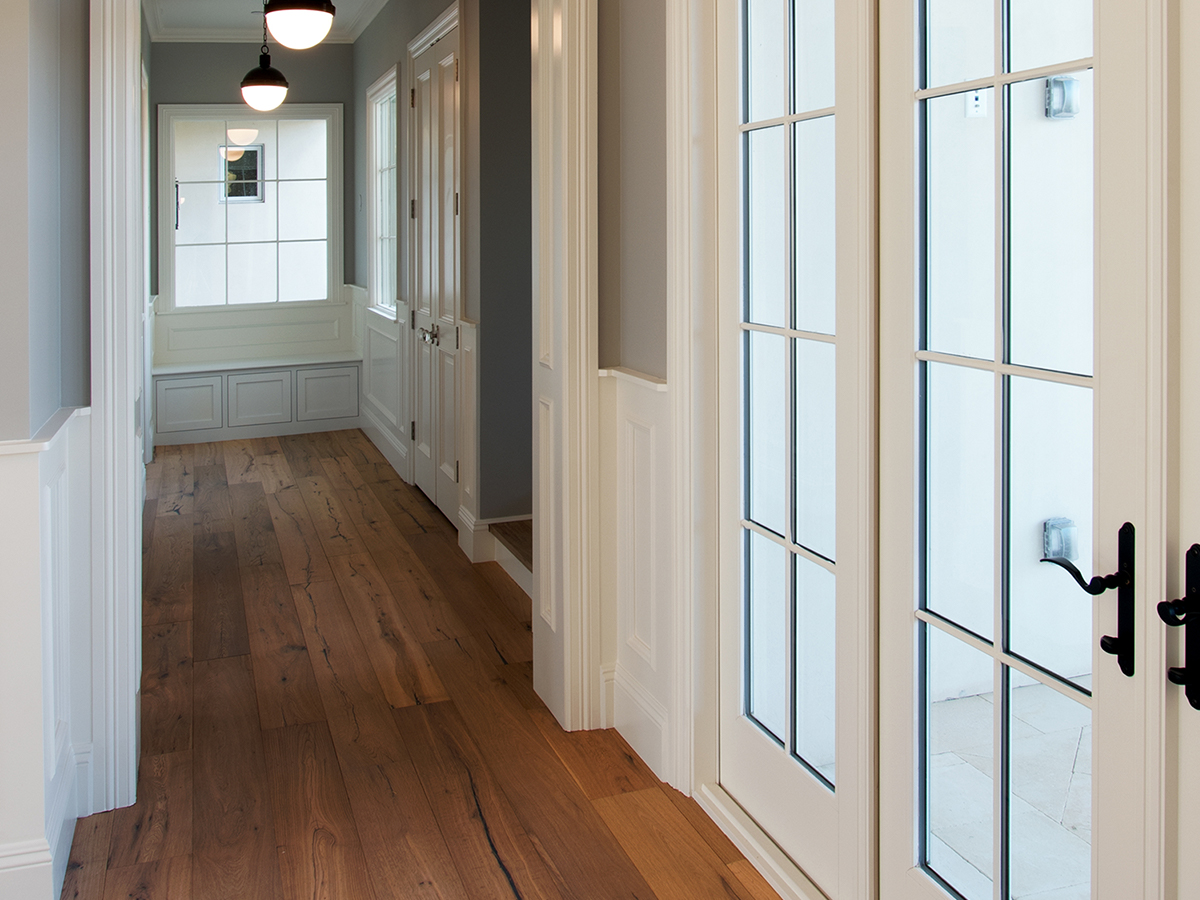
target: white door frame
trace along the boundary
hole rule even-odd
[[[138,0],[90,0],[91,380],[92,430],[92,572],[93,631],[92,650],[94,763],[95,779],[90,804],[81,814],[128,805],[135,800],[139,726],[141,563],[138,499],[142,482],[134,407],[142,365],[135,337],[143,299],[141,116],[141,8]]]

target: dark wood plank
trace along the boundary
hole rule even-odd
[[[314,527],[327,557],[365,552],[365,547],[356,528],[325,476],[304,476],[299,479],[299,488],[311,516]]]
[[[197,530],[206,533],[222,532],[231,534],[234,530],[231,502],[223,464],[215,465],[197,466],[195,477],[195,495],[193,518]]]
[[[201,661],[195,667],[195,696],[196,712],[194,766],[193,848],[194,858],[193,897],[199,900],[234,898],[241,900],[279,900],[281,893],[272,808],[264,760],[254,684],[249,657]]]
[[[443,686],[414,632],[407,623],[390,591],[367,554],[334,557],[331,563],[344,599],[387,700],[395,709],[448,699]]]
[[[222,444],[215,442],[192,444],[193,460],[197,468],[209,466],[224,466],[224,450]]]
[[[107,864],[111,842],[111,837],[115,812],[108,811],[77,819],[70,854],[70,860],[81,862],[100,862]]]
[[[254,449],[250,438],[224,442],[220,445],[223,452],[227,480],[230,486],[241,484],[256,483],[261,484],[262,476],[256,465]]]
[[[375,896],[370,886],[363,853],[333,744],[325,722],[264,731],[263,735],[264,751],[270,782],[282,884],[285,897],[330,900],[371,900]]]
[[[147,559],[147,572],[143,600],[143,624],[163,624],[190,620],[192,616],[193,574],[193,524],[190,516],[157,517],[153,531],[150,552]]]
[[[110,868],[122,868],[173,857],[190,855],[192,851],[192,752],[185,752],[142,757],[139,764],[137,802],[132,806],[116,810],[114,814],[108,863]]]
[[[374,481],[368,481],[374,494],[400,532],[404,536],[431,533],[445,533],[448,524],[437,508],[415,489],[407,485],[397,477],[389,477]],[[359,469],[365,479],[369,479],[372,473]]]
[[[104,860],[78,861],[72,857],[67,863],[63,886],[60,896],[61,900],[103,900],[106,877],[106,864]]]
[[[545,704],[537,694],[533,685],[533,662],[526,661],[497,667],[497,672],[501,683],[509,689],[526,710],[547,710]]]
[[[549,900],[562,897],[554,876],[538,854],[452,703],[440,703],[394,711],[394,715],[467,892],[473,897],[518,897],[527,900]]]
[[[336,583],[321,582],[292,588],[310,648],[316,675],[371,878],[377,897],[468,898],[391,714]]]
[[[159,480],[157,488],[157,495],[159,500],[158,515],[191,515],[194,496],[194,459],[193,450],[190,445],[178,445],[169,447],[161,447],[156,450],[156,460],[159,466]]]
[[[254,460],[254,466],[259,476],[259,480],[268,494],[297,486],[293,475],[276,437],[251,439],[250,445]]]
[[[342,451],[341,455],[348,457],[353,465],[362,468],[374,466],[386,466],[390,468],[390,464],[384,455],[361,429],[355,429],[330,433],[330,436],[335,440]],[[393,477],[398,477],[393,469]]]
[[[658,787],[659,781],[644,762],[637,756],[615,729],[565,732],[549,710],[528,710],[528,712],[547,741],[588,798],[593,800],[621,793],[634,792]]]
[[[533,539],[532,520],[525,520],[496,523],[489,526],[489,531],[515,556],[518,561],[532,572],[533,566]]]
[[[194,543],[193,653],[195,660],[202,660],[245,655],[250,652],[239,571],[239,560],[234,533],[222,532],[204,533],[197,528]]]
[[[146,496],[147,500],[157,500],[159,496],[161,481],[161,473],[162,467],[157,449],[156,448],[155,459],[145,465],[146,489]],[[157,509],[157,503],[155,503],[155,509]]]
[[[734,897],[749,900],[755,899],[738,878],[691,827],[683,816],[660,790],[652,788],[643,791],[619,794],[593,801],[605,821],[661,900],[727,900]]]
[[[278,441],[294,479],[323,475],[323,470],[320,463],[321,458],[342,455],[343,451],[340,443],[329,433],[278,437]]]
[[[333,574],[303,497],[299,489],[290,489],[267,495],[266,499],[289,582],[296,585],[333,580]]]
[[[473,568],[488,584],[518,622],[532,628],[532,599],[512,578],[499,563],[493,562],[474,563]]]
[[[229,487],[240,566],[282,565],[282,558],[278,542],[274,533],[272,521],[265,494],[260,483],[231,484]]]
[[[574,897],[617,897],[647,900],[655,896],[590,803],[546,743],[529,715],[499,678],[471,639],[431,643],[426,649],[481,752],[527,832],[544,851]]]
[[[148,583],[150,574],[149,561],[154,526],[157,515],[157,500],[147,499],[143,507],[142,528],[142,554],[143,572],[142,585],[144,594]]]
[[[213,897],[209,895],[194,894],[192,882],[192,861],[190,857],[177,857],[170,859],[137,865],[125,868],[111,869],[107,872],[105,885],[104,900],[177,900],[190,898]]]
[[[748,860],[742,858],[728,864],[729,869],[741,882],[753,900],[780,900],[780,896]]]
[[[708,816],[694,799],[685,795],[663,782],[658,786],[724,863],[731,864],[744,859],[742,854],[712,819]]]
[[[242,567],[240,572],[260,720],[264,729],[322,721],[325,715],[314,677],[308,651],[285,573],[277,563],[269,565]]]
[[[426,568],[439,584],[444,595],[481,645],[495,650],[502,664],[532,660],[532,631],[512,615],[488,584],[473,568],[461,550],[440,534],[409,535],[406,539]]]
[[[141,713],[142,753],[151,756],[190,750],[192,745],[193,692],[192,626],[188,621],[161,625],[148,625],[143,628],[143,670],[141,684]]]

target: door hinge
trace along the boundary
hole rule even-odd
[[[412,310],[410,314],[410,329],[415,330],[416,326],[415,319],[415,310]]]
[[[416,202],[415,198],[410,201],[410,217],[415,220],[417,217]]]
[[[414,419],[411,423],[410,432],[410,439],[415,440],[416,436],[416,428],[415,426],[416,424]]]
[[[456,58],[455,63],[455,81],[458,82],[459,80],[459,60],[460,59]]]
[[[455,483],[459,483],[460,479],[460,463],[456,460],[456,472]]]
[[[455,194],[454,209],[455,215],[459,215],[460,205],[459,197],[461,197],[457,191]]]
[[[410,90],[410,108],[415,109],[415,87]]]

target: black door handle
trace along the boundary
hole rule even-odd
[[[1083,590],[1095,597],[1114,588],[1118,591],[1118,632],[1116,636],[1103,636],[1099,645],[1104,652],[1116,656],[1121,670],[1127,677],[1133,677],[1135,670],[1134,660],[1135,610],[1135,527],[1127,522],[1119,530],[1117,572],[1102,576],[1095,576],[1089,581],[1085,580],[1075,565],[1067,559],[1060,557],[1043,558],[1040,562],[1049,562],[1061,567],[1070,573]]]
[[[1194,544],[1186,553],[1186,569],[1185,596],[1178,600],[1160,602],[1157,608],[1160,618],[1170,627],[1185,626],[1185,666],[1168,668],[1168,679],[1173,683],[1184,687],[1187,699],[1193,708],[1200,709],[1200,544]]]

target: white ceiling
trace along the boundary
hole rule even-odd
[[[172,42],[260,42],[262,34],[262,3],[254,0],[142,0],[153,41]],[[337,43],[349,43],[357,39],[388,0],[333,0],[336,10],[332,31],[326,40]]]

